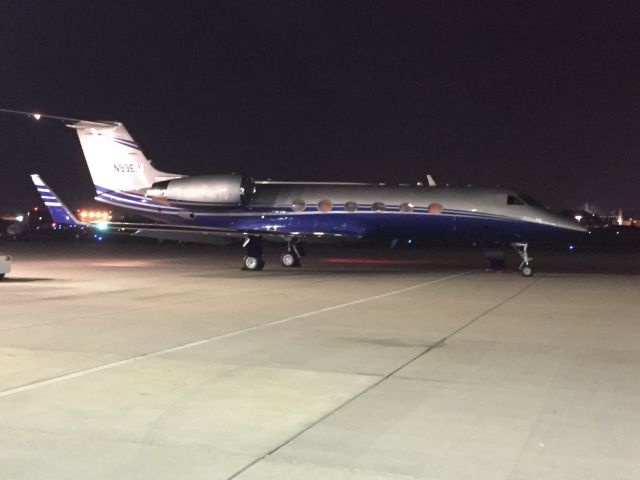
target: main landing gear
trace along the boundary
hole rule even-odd
[[[249,236],[243,243],[246,253],[243,259],[243,263],[242,270],[253,271],[259,271],[263,269],[265,264],[263,257],[263,249],[262,238],[258,236]]]
[[[288,250],[281,255],[281,264],[285,267],[291,268],[292,267],[301,267],[300,257],[305,254],[297,238],[293,238],[288,241],[287,249]]]
[[[528,243],[515,242],[510,244],[518,254],[521,257],[522,261],[519,267],[521,274],[526,277],[531,277],[534,273],[533,267],[531,265],[533,258],[528,256]]]
[[[263,257],[263,248],[262,237],[258,236],[250,236],[245,239],[242,245],[245,250],[245,255],[243,259],[242,270],[251,271],[259,271],[263,269],[265,265]],[[292,238],[288,240],[287,250],[281,256],[281,264],[288,268],[301,266],[300,258],[305,254],[304,249],[298,238]]]

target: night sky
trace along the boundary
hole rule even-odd
[[[80,118],[121,121],[160,170],[190,174],[241,172],[258,179],[417,182],[430,172],[440,184],[503,185],[528,192],[554,208],[574,208],[589,200],[603,213],[615,207],[640,211],[640,5],[636,2],[491,2],[237,1],[213,2],[37,1],[0,1],[0,107]],[[0,114],[0,210],[31,205],[36,199],[28,174],[37,172],[75,208],[94,197],[93,187],[74,131],[55,125]]]

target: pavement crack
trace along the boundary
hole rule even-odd
[[[506,304],[523,293],[537,283],[541,278],[537,277],[515,293],[482,312],[438,341],[427,347],[382,377],[305,427],[286,440],[251,462],[227,478],[227,480],[233,480],[263,460],[279,451],[319,424],[388,380],[402,370],[435,349],[445,344],[447,340],[459,333],[478,321],[482,318]],[[463,275],[470,272],[463,272],[463,273],[443,278],[448,279],[453,277]],[[403,290],[409,290],[417,288],[416,286]],[[386,294],[382,296],[390,295]]]

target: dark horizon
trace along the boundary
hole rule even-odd
[[[633,3],[612,6],[569,2],[544,8],[540,4],[466,7],[450,2],[381,3],[297,2],[182,3],[172,7],[100,1],[51,3],[15,2],[1,8],[0,107],[80,118],[120,120],[160,170],[191,174],[242,172],[259,179],[416,183],[430,173],[441,185],[501,185],[529,193],[554,208],[576,208],[589,201],[604,213],[616,208],[639,212],[638,190],[640,141],[638,134],[640,87],[640,7]],[[37,201],[28,174],[39,173],[73,208],[94,198],[93,187],[74,131],[55,125],[0,114],[2,167],[0,206],[27,206]]]

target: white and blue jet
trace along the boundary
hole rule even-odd
[[[8,110],[1,112],[25,115],[36,119],[47,118],[60,121],[76,131],[96,189],[96,200],[123,208],[160,223],[115,225],[130,230],[137,235],[209,243],[212,237],[242,238],[245,251],[242,269],[254,271],[264,268],[262,240],[266,238],[287,242],[287,249],[281,256],[281,264],[287,267],[300,266],[301,242],[313,238],[376,239],[395,240],[429,238],[454,238],[487,245],[499,243],[512,245],[521,257],[520,272],[527,277],[533,272],[527,249],[529,241],[546,240],[586,230],[573,220],[548,211],[527,196],[503,188],[439,187],[430,179],[426,186],[393,186],[381,184],[255,181],[247,175],[231,174],[193,176],[163,172],[154,167],[121,122],[91,121]],[[32,180],[57,223],[80,223],[39,176],[33,174]]]

